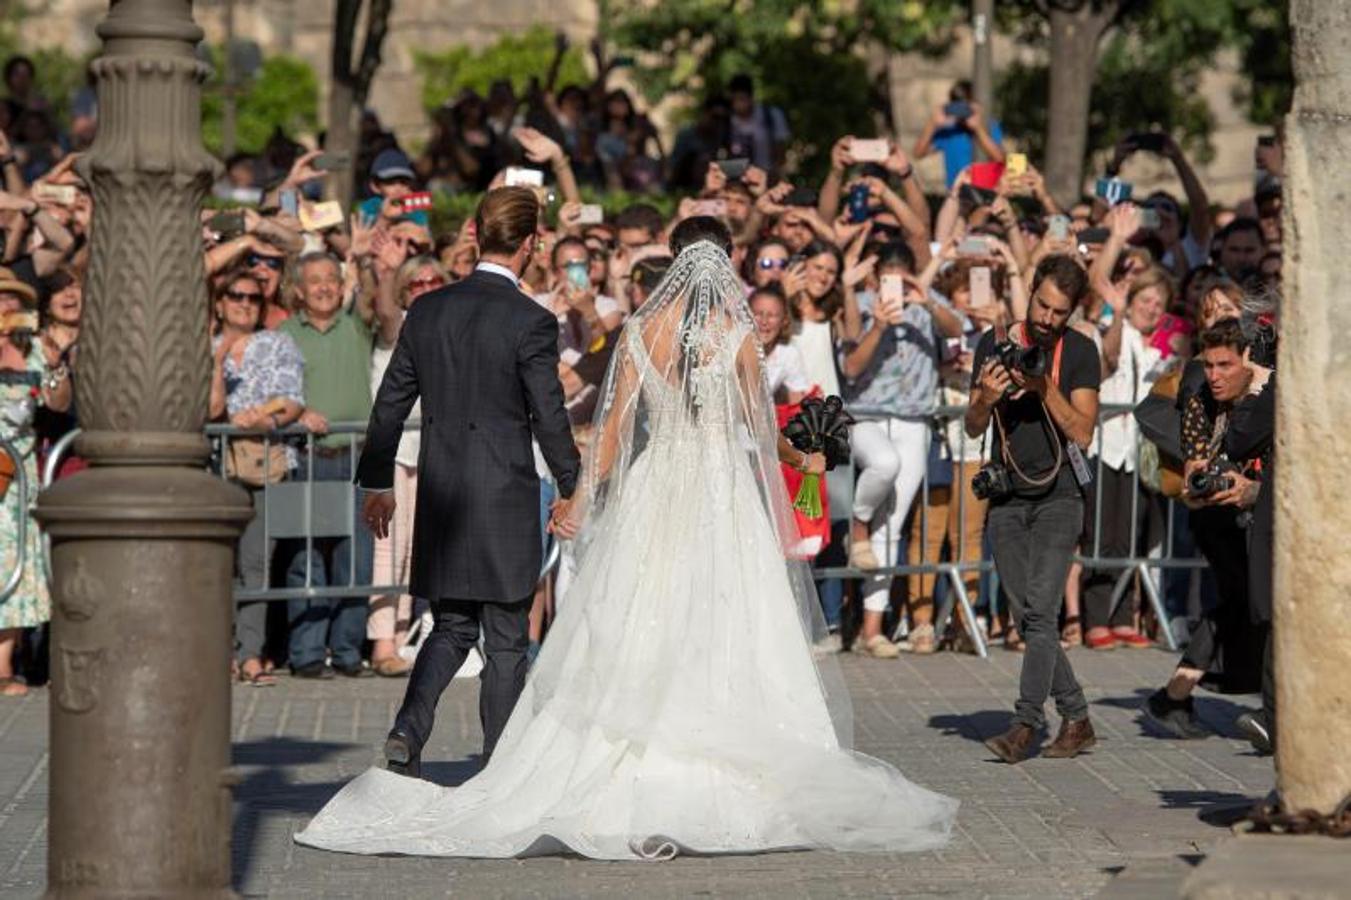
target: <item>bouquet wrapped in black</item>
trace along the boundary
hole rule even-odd
[[[802,401],[799,412],[787,421],[782,432],[794,447],[803,453],[823,453],[829,471],[850,461],[849,427],[856,421],[844,408],[840,396],[830,396],[825,398],[810,397]],[[805,475],[793,506],[810,518],[820,518],[823,513],[821,496],[820,477],[810,473]]]

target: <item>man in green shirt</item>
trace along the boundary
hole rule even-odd
[[[370,365],[373,342],[371,330],[356,313],[342,309],[342,279],[339,261],[323,252],[303,255],[297,263],[299,302],[298,313],[278,326],[298,344],[305,362],[304,382],[307,407],[298,420],[315,436],[312,454],[302,451],[300,477],[320,481],[352,482],[356,434],[329,435],[329,422],[366,422],[371,408]],[[288,600],[290,626],[289,657],[293,673],[299,677],[328,678],[336,671],[351,678],[371,674],[362,664],[361,649],[365,637],[368,597],[355,593],[350,597]],[[357,516],[350,537],[314,539],[307,554],[305,541],[279,541],[278,555],[289,555],[286,584],[292,587],[315,586],[370,585],[372,571],[373,535]],[[332,652],[333,670],[325,665],[325,648]]]

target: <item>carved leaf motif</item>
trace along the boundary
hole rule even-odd
[[[195,118],[202,67],[194,60],[157,61],[147,66],[126,58],[104,58],[95,65],[100,99],[111,127],[102,131],[84,166],[95,196],[94,229],[102,238],[93,242],[81,343],[82,369],[99,372],[99,377],[76,380],[77,400],[84,426],[92,430],[198,432],[206,419],[210,379],[208,320],[198,212],[215,167],[201,146],[199,123]]]

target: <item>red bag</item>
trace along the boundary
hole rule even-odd
[[[813,559],[829,544],[831,536],[831,523],[828,492],[823,479],[822,486],[822,516],[817,519],[808,518],[801,510],[793,509],[795,519],[800,539],[790,553],[794,558]],[[781,464],[789,499],[795,497],[803,479],[803,474],[791,466]],[[800,404],[777,404],[776,409],[777,424],[780,430],[800,411]],[[813,389],[812,395],[820,395],[819,389]]]

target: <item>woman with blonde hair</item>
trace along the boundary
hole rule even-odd
[[[380,325],[371,363],[372,393],[377,392],[392,355],[407,309],[421,296],[449,284],[451,280],[442,263],[432,256],[416,256],[407,260],[396,270],[385,269],[379,273],[380,286],[377,294],[376,313]],[[403,585],[409,581],[417,486],[417,465],[421,441],[420,430],[406,429],[401,438],[396,458],[394,489],[396,497],[396,515],[387,537],[374,539],[373,580],[378,585]],[[413,597],[405,593],[373,595],[370,599],[370,611],[367,623],[367,637],[373,642],[372,666],[377,675],[400,678],[409,672],[412,664],[401,657],[400,651],[407,642],[413,614]],[[420,419],[420,404],[415,404],[409,419]]]

